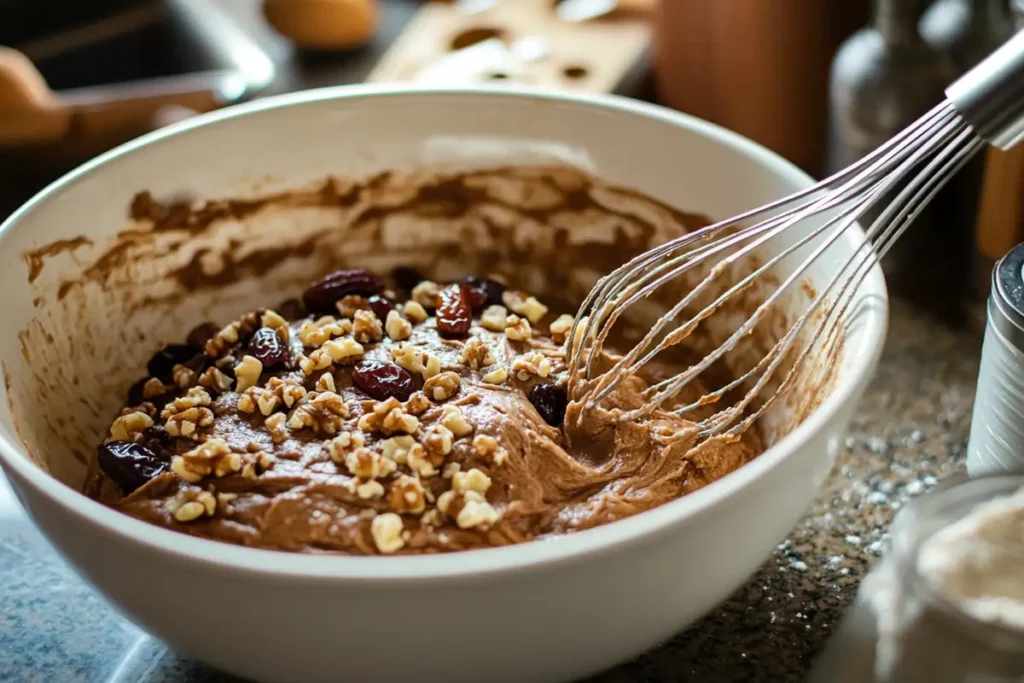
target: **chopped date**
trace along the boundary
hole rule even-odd
[[[168,462],[148,445],[126,441],[112,441],[99,446],[98,463],[101,469],[121,490],[126,495],[134,491],[167,468]]]
[[[147,364],[147,371],[150,376],[165,379],[169,378],[175,365],[188,363],[200,349],[194,346],[186,344],[168,344],[153,355]]]
[[[492,279],[475,276],[467,276],[460,281],[462,283],[481,293],[486,298],[480,307],[502,304],[502,295],[506,288],[504,285]]]
[[[383,280],[363,269],[346,269],[332,272],[306,289],[302,297],[305,307],[308,311],[325,313],[335,312],[335,303],[347,295],[358,295],[366,297],[380,293],[385,287]]]
[[[439,294],[439,303],[436,313],[436,322],[438,331],[441,336],[449,338],[467,336],[472,323],[472,307],[463,286],[457,284],[445,287]]]
[[[426,279],[418,270],[410,267],[397,267],[392,272],[391,277],[397,287],[409,293],[417,284]]]
[[[406,401],[416,389],[414,379],[411,373],[397,365],[387,362],[375,360],[365,360],[354,368],[352,376],[354,384],[373,399],[380,401],[393,397],[401,401]]]
[[[388,299],[379,295],[372,295],[367,300],[370,308],[374,313],[382,322],[386,320],[388,314],[393,308],[393,303]]]
[[[535,385],[528,394],[528,399],[534,406],[542,418],[551,426],[560,427],[563,423],[568,402],[566,389],[551,383]]]
[[[189,332],[186,338],[186,343],[191,346],[201,349],[205,346],[206,342],[210,340],[220,330],[217,326],[210,322],[199,324]]]
[[[290,360],[290,350],[288,346],[274,330],[267,327],[262,327],[255,332],[248,345],[248,353],[262,363],[264,369],[272,369],[278,366],[287,366]]]

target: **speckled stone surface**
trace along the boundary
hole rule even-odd
[[[883,552],[890,519],[909,497],[920,495],[942,480],[961,475],[980,350],[981,333],[944,323],[897,299],[893,304],[889,340],[879,370],[852,423],[845,449],[818,500],[750,582],[710,615],[657,650],[593,679],[593,683],[748,681],[794,682],[804,680],[809,665],[854,597],[860,579]],[[4,483],[0,480],[0,681],[129,682],[227,681],[232,679],[179,657],[123,620],[67,568],[32,527]]]

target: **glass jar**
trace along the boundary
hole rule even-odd
[[[1022,491],[1024,476],[1001,476],[975,479],[931,493],[908,504],[897,517],[892,530],[890,548],[878,565],[864,580],[852,608],[816,662],[809,680],[813,683],[1021,683],[1024,679],[1024,631],[973,616],[959,603],[938,592],[921,564],[922,544],[944,528],[970,514],[979,504]],[[1019,549],[991,546],[989,558],[1021,566],[1020,582],[1024,582],[1024,556],[1018,557]],[[1024,539],[1024,516],[1020,517],[1021,535]]]

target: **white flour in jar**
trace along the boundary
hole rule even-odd
[[[977,505],[965,515],[928,534],[910,558],[902,554],[913,551],[913,537],[929,525],[912,517],[902,533],[894,530],[894,547],[863,581],[853,608],[816,664],[811,683],[981,683],[1024,682],[1024,547],[1024,488]]]
[[[1016,493],[980,504],[970,514],[942,529],[921,544],[916,567],[920,575],[936,592],[976,619],[1024,631],[1024,488]]]

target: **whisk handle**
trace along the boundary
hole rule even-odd
[[[947,88],[946,95],[979,136],[1000,149],[1007,149],[1024,139],[1024,31],[1020,31],[1003,45]]]

